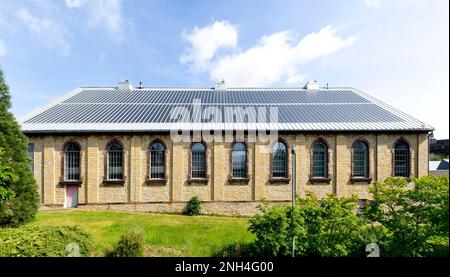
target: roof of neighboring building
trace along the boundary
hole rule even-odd
[[[444,160],[436,161],[430,161],[429,164],[429,170],[432,171],[445,170],[449,170],[449,160],[447,159],[442,159]]]
[[[76,89],[63,97],[19,119],[24,133],[71,132],[98,132],[169,131],[175,129],[197,130],[202,129],[229,130],[253,130],[262,128],[283,131],[432,131],[432,127],[378,100],[355,88],[340,87],[312,89],[296,88],[228,88],[224,89],[204,88],[143,88],[119,89],[114,87],[96,88],[85,87]],[[276,120],[270,116],[275,114],[275,110],[279,111]],[[202,110],[209,113],[202,118]],[[228,113],[234,108],[235,115]],[[215,119],[211,121],[211,114],[215,115]],[[197,118],[197,120],[188,120],[188,118]]]

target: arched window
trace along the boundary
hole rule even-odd
[[[193,143],[191,147],[191,177],[194,178],[206,178],[206,148],[204,144],[202,143]]]
[[[64,181],[79,181],[80,179],[80,147],[77,143],[71,142],[66,144],[64,148]]]
[[[408,178],[410,174],[410,150],[409,144],[405,141],[403,140],[399,140],[395,143],[394,148],[394,176],[397,177],[403,177]]]
[[[353,177],[362,178],[369,178],[369,148],[367,143],[361,140],[359,140],[354,143],[353,148]]]
[[[272,154],[272,177],[275,178],[287,178],[288,176],[288,163],[287,159],[288,159],[287,147],[283,142],[279,141],[273,145]]]
[[[151,144],[150,149],[150,179],[164,179],[165,177],[165,149],[166,151],[164,144],[160,142],[155,142]]]
[[[123,180],[123,149],[122,145],[118,142],[112,142],[108,144],[107,149],[107,180],[112,180],[110,181],[119,180]]]
[[[232,158],[232,178],[247,178],[247,148],[245,144],[241,142],[237,142],[233,144],[232,149],[231,160]]]
[[[325,142],[321,141],[317,141],[313,143],[312,148],[312,177],[315,178],[328,178],[328,148]]]

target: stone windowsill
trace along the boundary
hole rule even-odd
[[[187,183],[205,183],[205,184],[209,182],[209,178],[188,178],[187,181]]]
[[[287,177],[288,178],[278,177],[272,177],[270,178],[269,179],[269,183],[289,183],[291,180],[291,178]]]
[[[370,183],[372,182],[372,178],[364,177],[353,177],[350,179],[352,183],[362,182],[366,183]]]
[[[250,180],[250,178],[249,177],[243,178],[237,178],[229,177],[228,180],[230,183],[243,184],[248,184]]]
[[[71,185],[76,185],[81,186],[82,182],[81,180],[72,180],[70,181],[61,181],[58,183],[62,186]]]
[[[159,185],[163,184],[164,185],[166,184],[168,180],[167,178],[162,178],[164,179],[147,179],[145,180],[146,184],[151,185]]]
[[[125,181],[126,180],[103,180],[103,183],[106,185],[124,185]]]
[[[310,177],[309,179],[310,183],[328,183],[328,185],[331,181],[331,178],[327,177]]]

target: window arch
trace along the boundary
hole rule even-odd
[[[241,142],[236,142],[232,145],[231,156],[231,157],[232,178],[241,179],[247,178],[248,177],[247,172],[248,169],[247,164],[247,147],[245,143]]]
[[[194,178],[206,178],[206,147],[203,143],[199,142],[191,144],[191,177]]]
[[[312,148],[312,177],[315,178],[328,178],[328,147],[326,143],[322,140],[318,140],[313,143]]]
[[[288,178],[288,159],[287,146],[284,142],[280,141],[278,141],[273,145],[272,150],[272,159],[271,164],[272,174],[272,178]]]
[[[353,155],[353,163],[352,167],[353,177],[360,178],[369,178],[369,148],[368,143],[362,140],[358,140],[354,142],[352,151]]]
[[[150,145],[150,152],[149,150],[150,159],[149,168],[150,172],[149,177],[151,179],[165,179],[165,155],[166,147],[162,141],[156,140]]]
[[[394,145],[394,159],[394,165],[393,163],[394,169],[393,168],[394,173],[394,177],[403,177],[408,178],[410,174],[410,148],[409,143],[402,139],[399,139]]]
[[[80,178],[81,152],[81,148],[79,144],[75,142],[68,142],[64,147],[64,167],[63,181],[80,181],[81,177]]]
[[[123,147],[121,143],[117,141],[111,141],[107,146],[107,172],[106,176],[107,180],[114,181],[120,181],[124,179],[124,173],[123,175],[124,170],[123,155]]]

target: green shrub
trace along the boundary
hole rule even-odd
[[[141,230],[132,229],[128,229],[121,237],[117,244],[115,245],[113,250],[105,255],[111,257],[142,257],[144,253],[144,232]]]
[[[227,244],[221,249],[213,254],[212,256],[215,257],[252,257],[259,256],[256,248],[254,243],[241,241],[238,241],[238,242]]]
[[[185,214],[191,216],[199,215],[201,211],[201,204],[200,200],[198,196],[195,196],[191,198],[187,203],[185,211]]]
[[[0,256],[5,257],[65,257],[70,255],[74,249],[69,249],[67,245],[75,242],[79,248],[79,256],[89,256],[92,247],[88,235],[78,227],[68,226],[24,226],[17,228],[0,228]]]

